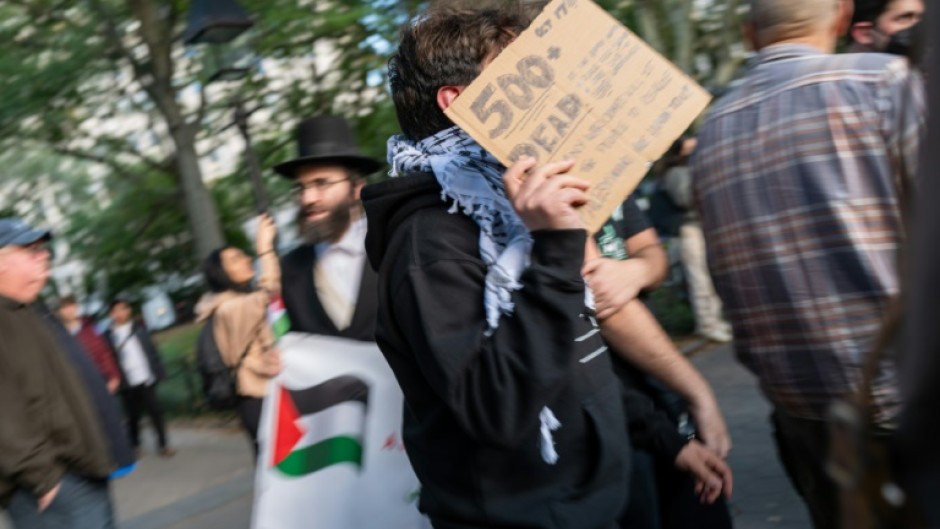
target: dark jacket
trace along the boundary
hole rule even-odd
[[[370,262],[379,272],[376,341],[394,372],[405,396],[403,438],[422,488],[419,507],[429,515],[436,529],[503,528],[553,528],[608,529],[626,502],[630,451],[619,392],[606,347],[584,306],[585,287],[580,272],[587,233],[579,230],[535,232],[531,265],[521,278],[522,288],[513,294],[514,312],[501,318],[499,327],[487,337],[483,302],[485,267],[479,255],[479,228],[468,216],[447,213],[450,205],[440,199],[441,189],[432,175],[414,175],[367,187],[362,193],[369,224],[366,246]],[[562,424],[552,435],[559,458],[555,465],[545,462],[540,453],[540,411],[547,405]]]
[[[40,497],[53,488],[66,472],[89,477],[104,478],[115,468],[97,415],[80,377],[43,319],[31,305],[25,305],[0,296],[0,415],[0,504],[5,505],[13,491],[21,489]]]
[[[359,293],[353,317],[348,328],[339,330],[323,308],[318,297],[314,283],[313,272],[317,259],[316,252],[311,245],[303,245],[288,253],[281,261],[282,296],[291,326],[291,331],[349,338],[355,340],[373,342],[374,338],[377,305],[376,294],[376,273],[368,266],[363,266]]]
[[[98,333],[90,319],[82,319],[79,331],[73,336],[81,345],[84,350],[94,363],[97,368],[106,381],[121,377],[121,373],[115,361],[111,346],[105,338]]]
[[[132,321],[132,336],[136,337],[144,351],[148,362],[149,367],[157,382],[163,381],[166,377],[164,365],[158,349],[153,342],[151,337],[145,327],[139,321]],[[116,342],[112,329],[109,328],[104,334],[110,344],[114,360],[121,372],[121,391],[128,389],[126,373],[123,366],[120,358],[121,354],[119,349],[122,344]]]
[[[99,370],[79,341],[71,335],[58,319],[44,307],[39,307],[40,312],[57,338],[62,349],[80,377],[97,415],[109,447],[112,459],[120,469],[134,464],[135,458],[122,421],[122,417],[113,397],[109,393]],[[108,352],[111,348],[103,341],[100,335],[94,332],[94,337],[101,341],[100,345]]]

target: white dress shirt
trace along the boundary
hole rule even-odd
[[[113,325],[112,334],[114,338],[114,345],[117,350],[119,360],[126,379],[127,385],[131,387],[153,383],[155,378],[151,370],[144,350],[136,336],[131,336],[128,340],[133,328],[132,321],[121,325]]]
[[[354,307],[358,298],[363,267],[366,259],[365,240],[367,229],[366,219],[364,215],[353,222],[341,238],[333,244],[321,243],[314,246],[317,254],[317,265],[328,280],[333,290],[347,303]]]

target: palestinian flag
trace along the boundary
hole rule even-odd
[[[345,375],[330,379],[318,385],[300,390],[289,390],[282,386],[277,387],[278,398],[276,406],[271,466],[287,476],[296,477],[307,475],[337,464],[351,464],[362,467],[363,443],[367,413],[369,388],[363,380],[354,376]]]
[[[337,337],[290,332],[278,342],[283,369],[267,386],[258,433],[259,451],[252,514],[252,529],[430,529],[430,525],[417,509],[416,492],[420,486],[401,443],[401,416],[404,403],[403,395],[391,369],[376,344]]]
[[[279,295],[272,299],[268,308],[268,319],[272,329],[275,339],[278,340],[288,332],[290,328],[290,323],[282,297]]]

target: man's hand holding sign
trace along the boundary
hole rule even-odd
[[[521,35],[495,58],[475,80],[446,108],[446,115],[509,168],[505,175],[506,191],[529,230],[586,228],[591,233],[599,229],[642,179],[648,169],[705,108],[711,98],[707,92],[590,0],[553,0]],[[602,321],[601,327],[607,341],[624,359],[655,377],[687,399],[698,424],[700,439],[717,455],[725,458],[731,446],[727,429],[709,385],[679,352],[643,304],[635,299]],[[717,494],[713,480],[702,480],[703,495],[713,500]],[[718,472],[728,478],[717,488],[730,495],[730,472]],[[596,246],[588,249],[587,260],[598,255]]]

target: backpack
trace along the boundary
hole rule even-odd
[[[237,379],[235,375],[245,358],[251,346],[251,341],[246,347],[245,351],[240,355],[238,363],[233,367],[226,365],[214,337],[214,316],[210,316],[206,321],[199,335],[197,343],[197,366],[202,379],[203,394],[206,402],[210,408],[217,410],[233,409],[238,402]]]

